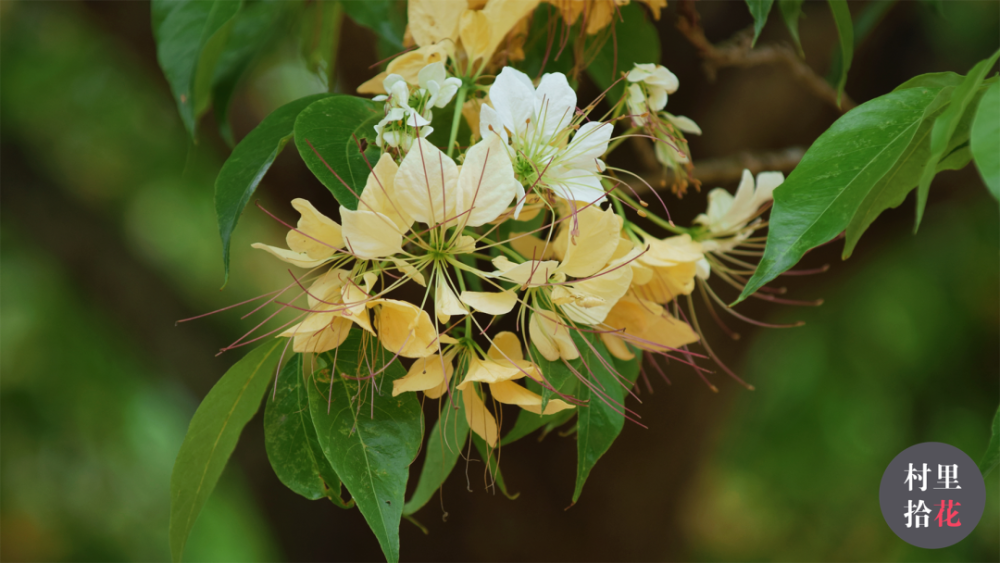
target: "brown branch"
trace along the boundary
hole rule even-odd
[[[789,172],[798,164],[805,152],[803,148],[795,146],[775,151],[750,153],[744,152],[725,157],[699,160],[694,168],[693,177],[707,187],[734,182],[740,179],[744,169],[748,169],[753,175],[763,171],[774,171]],[[659,173],[645,175],[642,181],[635,179],[626,179],[627,183],[638,193],[649,192],[649,186],[664,186],[671,185],[673,180],[671,172],[666,172],[666,177]]]
[[[837,91],[823,78],[818,75],[789,46],[772,44],[752,48],[753,27],[742,30],[725,42],[715,45],[708,40],[700,23],[700,17],[694,6],[694,0],[683,0],[679,2],[677,28],[700,53],[705,71],[710,80],[714,80],[719,69],[729,67],[750,67],[768,64],[783,64],[788,68],[794,78],[819,98],[845,113],[857,105],[845,92],[841,98],[841,104],[837,104]]]

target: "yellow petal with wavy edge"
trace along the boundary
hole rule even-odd
[[[497,362],[490,359],[481,359],[477,357],[472,357],[469,361],[468,370],[465,379],[456,387],[463,390],[473,382],[493,383],[525,377],[528,374],[518,366],[508,362],[504,363]]]
[[[642,298],[658,303],[665,304],[680,295],[689,295],[695,287],[695,278],[697,271],[697,262],[692,262],[670,267],[656,267],[650,268],[651,272],[648,282],[642,285],[633,286],[635,293]]]
[[[517,305],[517,294],[512,290],[497,292],[482,292],[462,291],[459,297],[460,301],[477,311],[492,315],[501,315],[510,312]]]
[[[468,386],[462,390],[466,418],[469,425],[472,430],[491,446],[495,446],[499,434],[497,425],[494,417],[487,409],[484,403],[478,394],[474,386]]]
[[[628,291],[632,278],[632,270],[626,266],[618,266],[606,271],[596,274],[588,279],[572,283],[572,289],[576,298],[573,303],[562,306],[563,310],[569,318],[575,322],[591,325],[597,324],[604,320],[610,310]]]
[[[403,260],[399,259],[392,259],[392,261],[398,270],[399,270],[408,277],[419,285],[426,287],[426,281],[422,273],[415,268],[414,266]]]
[[[532,342],[543,356],[550,361],[555,361],[561,358],[571,361],[579,358],[579,352],[572,338],[568,327],[556,321],[557,317],[555,313],[542,309],[533,313],[529,322],[529,334]]]
[[[343,232],[348,250],[360,259],[374,259],[390,256],[402,252],[402,235],[393,221],[383,214],[370,211],[358,210],[354,211],[341,206],[341,216],[343,223]]]
[[[462,15],[459,25],[459,35],[462,46],[467,55],[469,63],[474,64],[473,68],[477,68],[484,62],[480,60],[486,57],[486,52],[490,45],[491,26],[488,17],[481,11],[466,10]]]
[[[313,205],[305,199],[298,198],[291,201],[292,205],[301,215],[297,225],[297,230],[290,230],[286,236],[286,242],[290,250],[300,253],[305,253],[312,259],[324,259],[333,256],[337,249],[343,248],[344,244],[341,227],[339,224],[317,211]]]
[[[415,360],[405,377],[393,381],[393,397],[405,392],[414,391],[424,391],[429,398],[439,398],[442,386],[446,387],[453,372],[452,360],[443,358],[437,354]]]
[[[515,333],[508,331],[502,331],[494,336],[489,351],[488,349],[487,356],[498,361],[510,361],[523,360],[523,356],[520,339]]]
[[[531,234],[512,232],[510,236],[509,243],[516,251],[527,259],[532,260],[546,260],[552,257],[556,251],[553,243],[542,239]]]
[[[552,399],[547,402],[544,413],[541,408],[542,397],[513,381],[506,381],[490,385],[491,396],[500,403],[520,406],[521,408],[537,414],[550,415],[568,409],[576,407],[559,399]]]
[[[375,334],[370,322],[367,305],[371,300],[371,296],[370,291],[371,283],[366,283],[367,288],[363,289],[352,283],[348,283],[342,289],[342,295],[343,309],[340,315],[371,333]]]
[[[468,150],[458,178],[456,213],[460,214],[459,222],[471,227],[477,227],[492,221],[502,214],[514,198],[520,186],[514,175],[513,166],[505,145],[498,135],[489,135]]]
[[[467,8],[467,0],[410,0],[408,7],[408,16],[409,30],[416,44],[422,47],[437,43],[443,40],[449,40],[453,42],[458,38],[458,27],[460,19]]]
[[[435,313],[440,323],[447,323],[452,315],[465,315],[469,313],[459,300],[450,286],[447,279],[444,275],[439,275],[435,288]]]
[[[489,277],[498,277],[525,286],[534,286],[547,283],[549,279],[557,270],[560,262],[550,260],[544,261],[530,260],[517,265],[503,256],[492,259],[493,265],[497,268],[496,272],[489,274]]]
[[[499,45],[520,20],[532,12],[539,3],[539,0],[489,0],[482,11],[485,16],[490,23],[491,27],[488,46],[484,49],[484,58],[488,59],[492,57]]]
[[[384,153],[373,168],[368,177],[360,198],[358,209],[380,213],[391,219],[401,234],[408,231],[413,221],[402,205],[397,202],[395,196],[395,178],[399,168],[390,154]]]
[[[408,302],[389,299],[375,299],[368,306],[376,308],[376,324],[379,339],[385,348],[395,354],[410,358],[421,358],[430,356],[438,351],[438,336],[428,313]]]
[[[396,176],[395,191],[397,200],[415,220],[430,226],[454,219],[458,196],[455,192],[459,170],[454,161],[425,139],[417,139],[402,162]]]
[[[617,248],[621,230],[620,221],[611,208],[604,211],[594,205],[580,210],[576,214],[576,222],[579,233],[575,238],[571,232],[574,225],[573,217],[566,217],[561,234],[562,245],[557,239],[557,257],[560,252],[564,255],[559,270],[571,276],[580,278],[590,276],[601,270],[609,261]]]
[[[293,351],[301,353],[321,353],[334,349],[343,343],[348,336],[351,328],[351,323],[342,318],[334,317],[330,324],[321,330],[317,332],[294,334],[292,347]]]

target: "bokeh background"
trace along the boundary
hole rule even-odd
[[[913,198],[878,219],[848,263],[839,261],[839,241],[809,254],[807,264],[833,266],[824,276],[788,279],[790,297],[826,300],[822,308],[779,308],[751,300],[740,311],[771,322],[806,321],[804,328],[773,331],[742,325],[736,342],[708,322],[706,328],[722,358],[757,389],[749,392],[719,372],[713,394],[692,372],[668,365],[672,386],[659,382],[638,408],[649,430],[630,425],[593,472],[581,502],[568,510],[575,460],[573,437],[527,439],[504,451],[502,469],[516,501],[484,491],[482,463],[459,464],[442,495],[416,516],[430,534],[402,522],[403,560],[550,560],[997,561],[1000,557],[997,471],[987,479],[988,508],[977,529],[961,544],[935,552],[913,548],[892,535],[879,512],[878,487],[884,468],[898,452],[917,442],[942,440],[980,458],[1000,395],[1000,243],[997,207],[971,166],[938,176],[922,229],[912,235]],[[229,150],[208,121],[197,146],[188,141],[156,59],[147,2],[24,2],[1,0],[0,5],[0,246],[0,478],[0,557],[5,561],[167,561],[169,471],[199,399],[239,356],[214,354],[251,327],[235,313],[175,326],[175,321],[270,291],[288,275],[249,243],[280,241],[285,230],[250,206],[235,237],[232,280],[222,292],[222,264],[213,207],[213,180]],[[260,415],[248,427],[218,488],[197,523],[185,557],[190,561],[379,560],[382,554],[359,513],[300,498],[280,485],[266,459]],[[681,90],[670,98],[670,110],[696,119],[705,134],[690,143],[696,159],[810,144],[840,113],[805,90],[780,66],[722,70],[714,82],[707,81],[696,52],[676,30],[673,1],[658,23],[664,63],[680,77]],[[962,73],[1000,46],[1000,4],[993,2],[896,2],[859,46],[846,90],[861,103],[920,73],[949,70]],[[292,39],[268,50],[232,104],[237,140],[279,104],[324,89]],[[285,151],[257,191],[263,205],[292,220],[291,198],[307,197],[332,214],[335,202],[290,149]],[[342,29],[338,89],[348,91],[375,73],[375,36],[347,21]],[[808,63],[822,75],[829,66],[837,35],[825,4],[807,3],[801,29]],[[707,37],[718,43],[752,22],[743,2],[699,2]],[[669,201],[674,218],[686,222],[705,207],[704,191]],[[789,42],[776,10],[760,41]],[[855,20],[870,6],[851,2]],[[597,91],[584,81],[581,101]]]

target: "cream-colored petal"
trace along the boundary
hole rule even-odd
[[[531,234],[512,232],[510,236],[510,244],[516,251],[527,259],[532,260],[546,260],[553,256],[555,252],[555,242],[548,242],[537,237]]]
[[[391,352],[410,358],[423,358],[438,352],[438,336],[427,312],[408,302],[389,299],[376,299],[368,305],[376,308],[376,326],[379,338],[385,348]]]
[[[466,419],[471,429],[492,447],[496,445],[499,433],[495,418],[488,410],[476,391],[475,386],[471,385],[463,389],[463,397]]]
[[[371,211],[380,213],[391,219],[401,233],[408,231],[413,221],[403,206],[396,201],[395,194],[395,177],[398,171],[398,167],[390,154],[384,152],[369,175],[362,193],[358,207],[359,210]]]
[[[292,205],[301,215],[297,225],[297,230],[289,231],[286,237],[286,241],[290,250],[301,253],[306,253],[310,258],[317,259],[329,258],[344,245],[340,225],[316,210],[314,206],[305,199],[298,198],[291,201]]]
[[[517,293],[511,290],[498,292],[479,292],[463,291],[459,297],[460,301],[476,310],[490,315],[501,315],[509,312],[517,305]]]
[[[308,305],[310,309],[314,309],[322,302],[339,302],[340,298],[340,290],[348,278],[350,272],[340,269],[330,269],[328,272],[318,278],[310,285],[307,297]]]
[[[459,300],[448,283],[447,278],[443,275],[439,275],[435,288],[435,312],[439,322],[443,323],[447,323],[452,315],[465,315],[469,313]]]
[[[558,322],[555,313],[540,308],[537,312],[533,313],[529,321],[529,334],[532,342],[542,355],[549,361],[555,361],[561,358],[571,361],[579,358],[579,352],[573,340],[568,327]]]
[[[399,259],[393,259],[393,262],[397,269],[421,286],[426,287],[426,281],[422,273],[415,268],[414,266],[403,260]]]
[[[387,72],[382,72],[361,84],[357,89],[357,93],[361,94],[378,95],[386,94],[383,85],[384,80],[386,79],[389,73]]]
[[[680,295],[689,295],[694,290],[697,271],[697,261],[684,263],[670,267],[657,267],[651,268],[652,274],[648,282],[634,287],[635,292],[642,298],[663,304],[667,303]]]
[[[515,379],[523,378],[528,374],[515,364],[508,363],[502,364],[491,359],[481,359],[477,357],[473,357],[469,359],[469,364],[466,376],[462,382],[456,387],[459,389],[465,389],[473,382],[493,383]]]
[[[351,328],[351,323],[340,318],[335,318],[327,327],[319,331],[299,334],[294,335],[292,348],[294,352],[305,353],[321,353],[334,349],[344,342],[348,336]]]
[[[515,333],[508,331],[502,331],[494,336],[489,350],[487,356],[498,361],[512,361],[523,360],[523,354],[519,337]]]
[[[593,275],[606,265],[617,248],[620,234],[620,222],[611,208],[603,211],[595,205],[580,210],[576,214],[579,234],[575,237],[570,234],[564,257],[559,269],[568,275],[579,278]],[[566,218],[563,229],[571,231],[573,225],[573,218]]]
[[[463,48],[467,54],[469,63],[473,63],[476,69],[483,63],[482,59],[488,54],[486,52],[490,45],[490,39],[491,27],[488,17],[481,11],[466,10],[462,15],[459,25],[459,35]]]
[[[348,250],[360,259],[373,259],[386,257],[402,252],[402,235],[390,218],[382,214],[370,211],[359,210],[353,211],[341,206],[341,215],[345,240]]]
[[[311,269],[321,265],[329,260],[329,258],[317,259],[311,259],[307,254],[263,244],[264,243],[253,243],[252,248],[265,250],[285,262],[301,268]]]
[[[701,244],[691,239],[690,235],[684,234],[663,239],[647,238],[643,241],[647,249],[638,260],[643,264],[650,267],[667,267],[687,263],[694,263],[702,257],[703,251]]]
[[[409,30],[416,44],[422,47],[433,44],[446,39],[453,41],[458,38],[458,26],[460,18],[467,7],[467,0],[410,0],[408,7],[408,16]]]
[[[551,399],[547,402],[545,412],[541,410],[542,397],[513,381],[507,381],[489,385],[491,394],[495,400],[501,403],[515,405],[536,414],[550,415],[563,410],[575,407],[559,399]]]
[[[436,353],[426,358],[418,358],[411,366],[407,375],[393,382],[393,396],[410,391],[435,391],[443,385],[446,385],[453,372],[453,366],[450,359],[446,360]]]
[[[458,175],[458,169],[454,161],[430,143],[424,139],[418,139],[410,149],[399,168],[395,181],[395,191],[397,200],[415,220],[432,226],[442,222],[446,219],[454,219],[457,200],[456,188]]]
[[[603,321],[613,306],[628,290],[633,277],[631,268],[621,266],[595,275],[589,279],[572,284],[573,289],[579,296],[573,304],[563,305],[562,309],[571,320],[578,323],[593,325]]]
[[[500,256],[491,261],[498,270],[489,277],[498,277],[525,286],[533,286],[547,283],[549,279],[558,270],[559,262],[553,261],[536,261],[530,260],[520,264],[513,263],[504,256]]]
[[[372,301],[369,293],[363,290],[354,283],[348,283],[342,289],[342,300],[344,308],[340,315],[373,334],[375,333],[370,322],[367,304]]]
[[[491,27],[489,42],[488,46],[484,49],[484,58],[489,59],[494,53],[503,40],[519,21],[533,11],[538,4],[540,0],[489,0],[482,12],[489,22]]]
[[[627,361],[635,358],[634,354],[628,347],[622,338],[613,333],[602,333],[601,336],[602,341],[610,353],[616,358]]]
[[[472,227],[480,226],[494,220],[503,213],[514,198],[519,184],[515,178],[512,163],[502,140],[497,135],[489,135],[468,150],[458,180],[458,199],[456,203],[456,212],[461,215],[458,221]]]

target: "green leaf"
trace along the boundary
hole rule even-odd
[[[392,398],[392,381],[406,374],[399,362],[387,367],[382,375],[376,376],[377,391],[372,388],[372,382],[344,379],[344,375],[355,377],[368,373],[367,368],[360,368],[361,330],[353,330],[347,340],[333,353],[326,354],[328,359],[336,358],[335,369],[331,371],[332,384],[316,378],[307,383],[310,409],[321,448],[375,534],[388,561],[394,562],[399,560],[399,529],[409,468],[420,448],[423,421],[420,405],[414,393],[406,393]],[[375,358],[364,359],[364,367],[371,361],[375,371],[381,370],[382,354],[374,354]]]
[[[309,407],[308,392],[305,381],[307,375],[302,354],[294,354],[278,375],[274,398],[266,403],[264,421],[265,445],[269,460],[279,480],[293,491],[311,500],[328,498],[336,505],[346,509],[354,505],[353,500],[346,504],[341,498],[341,481],[324,455],[318,440]]]
[[[958,74],[953,72],[938,72],[919,75],[908,80],[902,84],[896,87],[893,91],[897,91],[912,88],[944,88],[950,86],[958,86],[964,80],[964,76]]]
[[[405,4],[396,0],[376,0],[354,1],[348,0],[343,3],[344,9],[349,17],[357,23],[372,30],[379,39],[379,55],[385,57],[404,50],[403,39],[406,27],[406,19]]]
[[[241,8],[242,0],[153,0],[151,9],[153,30],[157,46],[157,56],[160,66],[169,82],[183,122],[190,135],[195,136],[198,118],[208,106],[210,96],[209,91],[216,63],[222,53],[232,26],[232,19]]]
[[[857,49],[870,34],[892,6],[895,4],[895,0],[881,0],[881,1],[868,3],[861,10],[859,15],[853,25],[853,51]],[[839,43],[831,52],[830,67],[826,79],[828,83],[836,86],[844,71],[843,64],[843,54]]]
[[[591,471],[599,459],[611,446],[622,430],[625,421],[624,405],[627,392],[621,380],[605,366],[615,366],[614,357],[610,355],[599,338],[591,334],[585,336],[574,334],[584,367],[584,375],[588,376],[591,385],[580,385],[576,398],[588,403],[578,407],[577,438],[578,459],[575,488],[572,499],[574,504],[578,501],[585,483]]]
[[[450,401],[445,402],[438,419],[427,440],[427,450],[423,468],[416,488],[410,500],[404,505],[403,514],[408,516],[421,508],[429,501],[451,473],[468,438],[469,426],[465,415],[464,402],[460,400]],[[450,395],[457,400],[458,394]]]
[[[840,58],[841,64],[839,78],[837,82],[838,106],[845,88],[848,74],[853,59],[854,43],[854,31],[850,11],[846,0],[828,0],[829,6],[833,15],[837,29],[840,42]]]
[[[923,118],[925,108],[936,98],[939,89],[914,88],[893,92],[866,102],[844,115],[817,139],[785,182],[775,190],[765,253],[756,271],[735,303],[740,302],[759,288],[790,268],[810,249],[831,240],[845,228],[871,190],[890,170],[908,145]]]
[[[501,471],[499,467],[499,458],[496,450],[490,450],[484,440],[476,434],[472,432],[472,439],[474,444],[483,460],[487,462],[489,468],[484,478],[487,478],[487,484],[491,484],[499,488],[502,494],[509,499],[514,500],[520,496],[520,493],[510,494],[507,488]]]
[[[620,7],[622,19],[615,17],[615,34],[606,41],[594,59],[588,66],[586,70],[588,74],[601,90],[607,90],[623,73],[632,69],[635,63],[660,63],[660,50],[659,33],[644,11],[636,3]],[[607,94],[609,102],[613,104],[619,100],[624,92],[625,86],[624,82],[620,82]],[[552,49],[558,50],[558,42]],[[617,47],[617,63],[615,57]]]
[[[979,463],[979,467],[984,478],[1000,464],[1000,406],[994,417],[992,425],[992,436],[985,452]]]
[[[778,0],[778,5],[790,34],[792,37],[800,56],[804,57],[804,52],[800,40],[798,20],[802,17],[801,7],[804,0]]]
[[[375,144],[376,135],[374,127],[384,115],[380,104],[362,98],[350,96],[337,96],[315,102],[300,113],[295,123],[295,142],[301,156],[309,168],[330,191],[341,205],[353,210],[357,208],[357,196],[361,193],[370,171],[369,164],[373,167],[381,153]],[[360,151],[354,137],[369,144],[364,156]],[[350,187],[345,187],[341,180]],[[331,172],[327,165],[337,174]]]
[[[990,192],[996,199],[1000,200],[1000,82],[996,82],[988,89],[980,101],[971,130],[970,143],[976,166]]]
[[[240,216],[263,177],[293,135],[295,120],[302,111],[315,101],[330,97],[330,94],[315,94],[289,103],[275,110],[241,141],[224,164],[215,182],[215,204],[223,250],[225,281],[228,281],[231,238]]]
[[[931,158],[925,167],[918,186],[917,195],[917,211],[914,231],[918,228],[922,219],[931,183],[937,172],[936,166],[938,161],[948,152],[948,147],[966,112],[979,92],[980,87],[1000,55],[1000,49],[989,58],[981,61],[972,68],[961,84],[955,88],[950,106],[940,115],[936,118],[931,135]]]
[[[342,2],[326,1],[313,3],[308,6],[305,12],[302,24],[302,53],[308,68],[319,77],[321,83],[328,91],[333,92],[336,85],[335,74],[336,60],[340,42],[340,32],[344,11]]]
[[[950,102],[954,87],[950,86],[940,90],[935,98],[925,109],[919,125],[913,131],[911,136],[902,135],[894,140],[893,144],[906,146],[890,170],[876,182],[860,205],[847,226],[843,259],[850,257],[859,239],[871,224],[885,209],[897,207],[904,201],[908,193],[916,187],[925,166],[931,157],[930,140],[931,129],[935,118]],[[897,146],[889,146],[886,151],[895,152]]]
[[[171,507],[169,535],[173,561],[180,561],[191,528],[222,473],[244,427],[257,411],[280,358],[281,341],[275,340],[253,350],[229,369],[214,386],[196,410],[175,462],[171,478]]]
[[[233,95],[237,86],[247,70],[286,25],[290,11],[296,4],[280,0],[263,0],[249,3],[234,17],[232,30],[224,50],[219,58],[212,81],[211,97],[215,117],[222,138],[232,147],[234,141],[228,118],[228,112]]]
[[[751,48],[755,45],[763,28],[767,21],[768,16],[773,4],[773,0],[745,0],[754,21],[754,36],[752,41]]]

